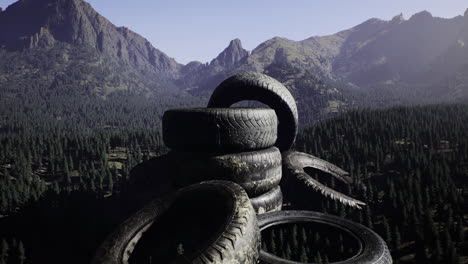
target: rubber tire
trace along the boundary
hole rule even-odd
[[[350,259],[332,263],[339,264],[392,264],[392,259],[390,253],[386,244],[380,236],[370,229],[346,219],[331,215],[310,211],[284,211],[265,214],[258,217],[260,231],[274,225],[288,223],[296,223],[302,221],[318,222],[324,224],[328,224],[341,229],[345,232],[352,234],[361,243],[361,249],[359,253]],[[269,264],[301,264],[301,262],[294,261],[283,259],[261,250],[260,257],[260,263]]]
[[[206,152],[234,152],[255,150],[269,148],[275,144],[277,137],[277,117],[273,110],[265,108],[258,108],[254,109],[248,108],[196,108],[192,109],[175,109],[166,111],[163,116],[163,138],[165,145],[173,150],[181,151]]]
[[[282,193],[281,188],[280,186],[276,186],[276,187],[265,193],[259,196],[250,199],[253,207],[255,211],[258,215],[267,213],[272,212],[281,211],[283,202],[283,197]]]
[[[149,202],[155,199],[167,196],[179,189],[174,184],[170,175],[169,156],[165,154],[140,163],[136,165],[131,169],[128,177],[125,183],[122,195],[131,203],[131,207],[136,211]]]
[[[287,151],[282,153],[283,161],[283,172],[286,177],[283,185],[286,193],[289,191],[290,183],[299,181],[299,184],[305,186],[309,189],[311,189],[325,197],[335,200],[345,205],[360,209],[365,205],[365,203],[328,187],[317,180],[304,171],[304,168],[313,168],[329,175],[337,179],[346,184],[351,184],[353,180],[348,173],[335,165],[323,160],[309,154],[295,151]],[[296,197],[299,190],[304,188],[291,187],[293,195],[290,197]],[[304,201],[303,196],[298,199]]]
[[[281,83],[275,79],[264,74],[253,72],[245,72],[231,77],[222,82],[214,91],[210,98],[208,105],[209,108],[228,107],[235,103],[245,100],[255,100],[265,104],[274,109],[278,118],[278,138],[275,145],[282,151],[289,150],[294,143],[298,130],[298,113],[295,101],[288,89]]]
[[[224,218],[221,228],[213,235],[200,243],[205,245],[195,251],[200,254],[190,257],[190,263],[204,264],[209,263],[240,263],[255,264],[258,258],[260,247],[260,234],[255,213],[245,191],[237,184],[225,181],[209,181],[187,187],[179,190],[169,197],[162,200],[154,200],[119,226],[117,230],[108,237],[99,248],[92,262],[96,264],[101,263],[109,264],[118,263],[127,263],[138,242],[146,231],[159,219],[166,213],[171,206],[181,199],[189,199],[196,194],[208,191],[216,192],[226,198],[224,202],[230,208],[228,217]],[[187,217],[185,221],[190,224],[191,218]],[[210,209],[209,203],[204,209]],[[213,210],[213,214],[218,213]]]
[[[170,157],[171,177],[177,186],[185,186],[199,182],[209,180],[225,180],[235,182],[243,187],[250,197],[258,196],[277,186],[281,180],[282,174],[282,157],[280,152],[275,146],[267,149],[254,151],[229,154],[202,154],[191,152],[171,152],[167,155]]]

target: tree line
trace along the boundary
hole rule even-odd
[[[348,171],[355,180],[354,185],[348,186],[311,170],[306,171],[328,185],[367,203],[363,210],[355,210],[328,199],[313,194],[310,190],[305,193],[298,192],[303,203],[285,206],[286,209],[311,209],[342,216],[372,228],[384,238],[391,250],[395,263],[459,263],[467,250],[465,225],[468,164],[468,105],[435,105],[416,107],[398,107],[380,110],[358,109],[328,120],[322,121],[300,130],[295,148],[334,163]],[[33,126],[18,115],[16,129],[6,128],[0,135],[0,230],[3,240],[2,249],[0,261],[15,263],[33,263],[42,257],[40,245],[65,247],[64,243],[50,241],[46,243],[34,237],[33,231],[45,227],[52,240],[54,231],[63,239],[70,239],[66,232],[79,237],[82,258],[92,255],[98,243],[124,216],[114,214],[132,206],[119,197],[126,189],[129,172],[135,165],[167,152],[163,145],[160,130],[139,119],[125,119],[130,123],[112,128],[92,127],[86,129],[77,125],[75,129],[59,127],[47,122]],[[264,247],[281,256],[294,259],[321,262],[331,261],[334,254],[315,246],[326,244],[327,235],[305,226],[291,226],[291,230],[276,230],[264,235]],[[345,255],[352,246],[339,243],[334,247]],[[64,251],[56,256],[72,256],[77,253]],[[328,239],[330,243],[347,240],[338,238]],[[96,217],[101,220],[90,223],[89,217]],[[34,219],[34,224],[27,222]]]

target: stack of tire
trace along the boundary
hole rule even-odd
[[[189,185],[162,199],[154,200],[122,223],[102,244],[93,258],[92,264],[169,263],[224,264],[289,264],[301,262],[280,258],[261,249],[261,232],[271,227],[293,223],[313,223],[331,226],[355,238],[358,249],[352,257],[335,263],[350,264],[391,264],[392,260],[385,242],[373,231],[363,226],[342,218],[316,212],[298,211],[281,211],[282,196],[279,184],[282,174],[281,152],[288,151],[294,142],[297,131],[297,110],[293,97],[281,83],[265,75],[250,72],[233,76],[219,85],[213,94],[207,108],[168,110],[163,117],[163,135],[165,144],[172,149],[167,158],[173,179],[179,185]],[[233,104],[243,100],[254,100],[262,102],[272,108],[227,108]]]
[[[163,138],[166,145],[172,150],[168,155],[170,160],[171,176],[176,184],[180,187],[208,180],[225,180],[234,182],[242,186],[246,191],[257,214],[281,210],[283,198],[279,184],[282,174],[281,152],[289,149],[294,142],[297,131],[297,109],[294,99],[290,93],[281,83],[270,77],[259,73],[247,72],[228,78],[217,87],[211,97],[207,108],[183,109],[175,109],[166,111],[163,117]],[[271,108],[228,108],[233,104],[244,100],[256,100],[269,106]]]
[[[112,233],[106,238],[97,251],[92,261],[93,264],[169,263],[218,264],[297,264],[301,262],[280,258],[261,249],[262,240],[260,232],[274,226],[295,223],[307,223],[324,224],[335,228],[353,237],[357,245],[358,250],[350,258],[334,263],[347,264],[391,264],[392,260],[385,242],[373,231],[361,225],[339,217],[310,211],[288,211],[274,212],[256,216],[245,190],[237,184],[229,181],[209,181],[192,185],[178,190],[166,198],[154,200],[126,220]]]

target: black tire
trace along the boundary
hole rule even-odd
[[[172,171],[171,176],[178,186],[185,186],[199,182],[209,180],[225,180],[235,182],[243,187],[246,191],[249,197],[257,196],[270,190],[279,184],[282,174],[282,165],[281,154],[275,146],[267,149],[255,151],[229,154],[203,154],[191,152],[170,152],[169,154],[171,167]]]
[[[282,151],[289,150],[295,141],[298,129],[298,113],[295,101],[288,89],[281,83],[275,79],[266,75],[254,72],[245,72],[231,77],[222,82],[214,91],[210,98],[208,105],[209,108],[228,107],[237,102],[245,100],[255,100],[265,104],[274,109],[278,118],[278,138],[275,145]]]
[[[354,237],[359,245],[360,250],[352,257],[346,260],[332,263],[339,264],[392,264],[392,259],[386,244],[380,236],[368,228],[353,222],[339,217],[311,211],[284,211],[271,213],[258,216],[259,226],[261,231],[275,225],[291,223],[306,222],[313,222],[332,226],[338,228]],[[301,264],[301,262],[283,259],[262,250],[260,256],[260,263],[269,264]]]
[[[165,111],[163,118],[163,138],[165,145],[173,150],[182,151],[207,152],[232,152],[245,151],[269,148],[275,144],[277,136],[277,118],[275,113],[272,109],[262,108],[253,109],[247,108],[221,108],[217,109],[213,108],[196,108],[194,109],[176,109]]]
[[[258,215],[267,213],[272,212],[281,211],[283,202],[283,197],[280,186],[276,186],[276,187],[265,193],[256,197],[254,197],[250,199],[253,207],[255,211]]]
[[[365,203],[346,195],[326,186],[306,173],[303,169],[307,167],[314,168],[328,174],[337,179],[347,184],[353,183],[353,180],[346,171],[326,161],[306,153],[291,151],[282,152],[283,160],[283,167],[284,175],[286,175],[285,185],[287,186],[286,182],[291,182],[296,179],[302,182],[302,184],[312,189],[326,197],[330,198],[346,205],[360,209]],[[298,189],[293,187],[292,192],[297,193]],[[287,188],[284,189],[288,192]]]
[[[136,211],[144,205],[154,199],[166,196],[177,190],[177,188],[173,183],[170,173],[170,169],[169,162],[170,160],[168,155],[162,155],[138,164],[134,167],[131,170],[128,178],[124,184],[123,195],[132,202],[132,206]]]
[[[252,264],[257,262],[260,248],[260,235],[256,218],[254,211],[244,190],[235,183],[223,181],[210,181],[183,188],[164,200],[154,200],[119,226],[117,230],[108,237],[97,251],[92,263],[140,263],[144,260],[152,259],[154,263],[247,263]]]

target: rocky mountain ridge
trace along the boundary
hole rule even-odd
[[[87,2],[80,0],[20,0],[7,8],[0,16],[0,46],[12,51],[28,48],[52,48],[56,42],[61,42],[76,46],[83,45],[90,47],[109,57],[125,63],[130,66],[158,72],[170,73],[176,75],[181,67],[179,63],[151,45],[149,41],[125,27],[117,27],[94,10]]]
[[[448,19],[435,17],[427,11],[419,12],[406,20],[401,13],[388,21],[377,19],[370,19],[352,28],[327,36],[318,36],[299,41],[276,37],[262,43],[235,64],[230,64],[227,68],[222,65],[208,71],[216,81],[210,82],[206,80],[206,65],[200,64],[196,66],[190,63],[192,76],[204,76],[202,81],[192,78],[191,88],[209,89],[223,76],[248,70],[269,73],[269,69],[281,66],[285,73],[295,68],[296,74],[293,78],[303,78],[306,72],[328,83],[341,83],[341,87],[368,89],[382,88],[387,89],[395,88],[411,90],[422,89],[424,93],[429,95],[428,101],[437,100],[440,93],[445,91],[444,100],[468,99],[468,85],[464,77],[468,63],[468,24],[468,8],[464,15]],[[240,41],[236,39],[236,46],[241,46]],[[447,80],[454,80],[451,84],[447,86]]]
[[[240,39],[233,39],[226,48],[209,63],[193,62],[183,65],[151,45],[149,41],[125,27],[117,27],[96,12],[89,4],[82,0],[19,0],[0,13],[0,74],[0,92],[10,91],[10,95],[16,96],[27,86],[33,86],[41,91],[55,89],[62,91],[65,86],[83,90],[105,97],[114,91],[123,90],[149,95],[177,97],[196,96],[206,99],[214,88],[224,79],[234,74],[245,71],[255,71],[268,74],[284,82],[297,99],[300,111],[313,112],[319,118],[357,106],[382,105],[468,100],[468,13],[450,19],[436,18],[425,10],[406,19],[400,14],[390,20],[370,19],[352,28],[327,36],[315,36],[299,41],[278,37],[265,41],[249,52],[243,48]]]

